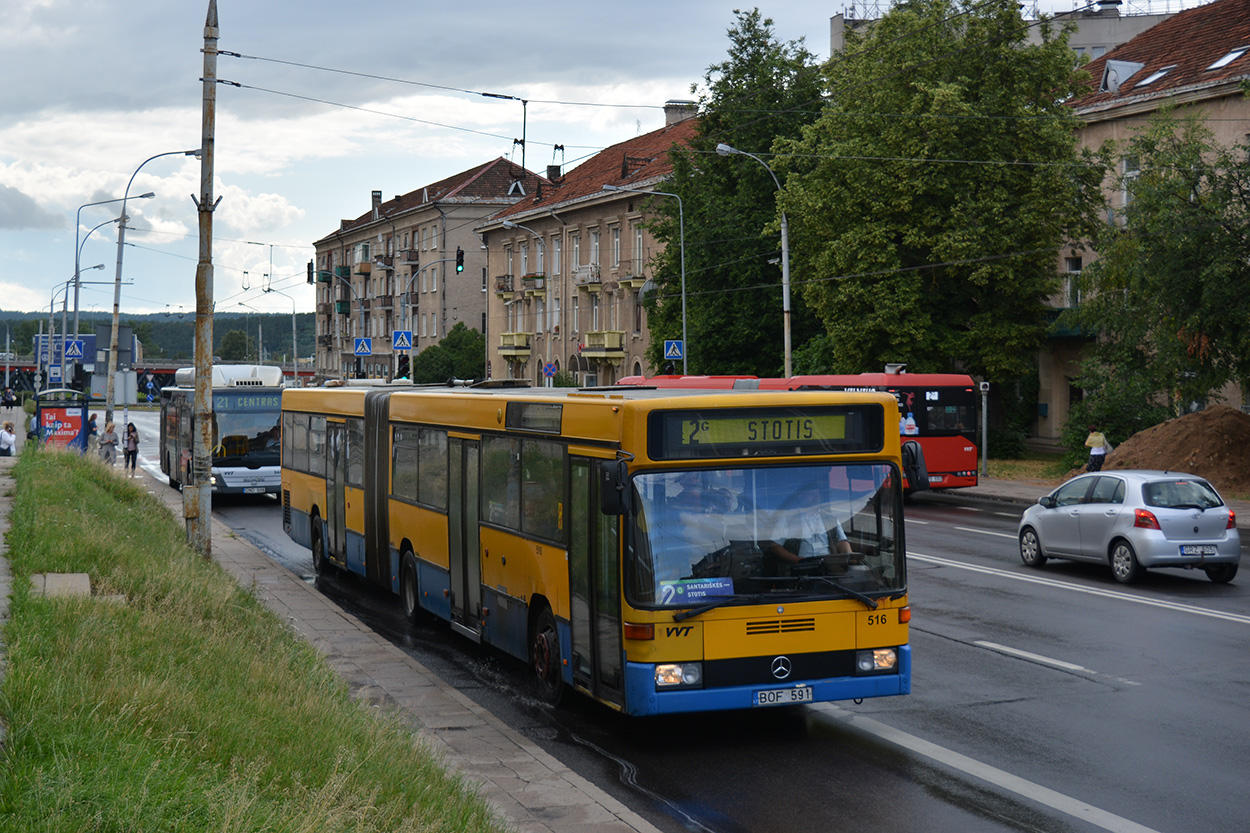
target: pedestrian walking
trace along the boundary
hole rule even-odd
[[[11,421],[5,421],[0,429],[0,456],[8,457],[14,455],[16,447],[16,443],[15,424]]]
[[[1106,455],[1112,450],[1112,446],[1103,433],[1091,425],[1089,429],[1089,434],[1084,445],[1090,449],[1087,467],[1088,472],[1096,472],[1101,471]]]
[[[103,434],[100,437],[99,443],[100,447],[100,457],[105,463],[111,467],[115,465],[117,447],[119,441],[115,429],[115,425],[112,421],[106,424]]]
[[[97,413],[91,413],[87,423],[87,445],[86,452],[91,455],[97,452],[98,444]]]
[[[139,438],[137,428],[133,422],[127,425],[126,431],[123,440],[124,468],[127,472],[127,477],[134,477],[136,467]]]

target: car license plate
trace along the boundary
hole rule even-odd
[[[790,688],[759,690],[753,693],[753,707],[787,705],[796,703],[809,702],[814,699],[814,690],[807,686]]]
[[[246,487],[242,490],[244,494],[258,494],[263,493],[266,491],[265,487]]]
[[[1184,555],[1217,555],[1217,547],[1212,545],[1181,545],[1181,553]]]

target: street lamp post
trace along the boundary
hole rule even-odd
[[[89,203],[80,206],[76,214],[75,275],[74,310],[74,328],[77,335],[79,323],[79,283],[77,279],[79,268],[81,250],[90,232],[82,239],[82,244],[78,239],[78,231],[81,226],[81,212],[83,208],[119,202],[123,202],[124,197]],[[137,197],[134,199],[150,199],[156,196],[154,192],[148,192]],[[105,222],[116,222],[115,218]]]
[[[119,323],[125,229],[128,219],[126,212],[129,190],[140,170],[149,162],[161,157],[179,155],[199,157],[200,149],[161,153],[148,158],[138,166],[128,182],[122,201],[122,209],[119,219],[114,299],[108,366],[105,423],[113,421],[115,393],[115,382],[118,360]]]
[[[250,347],[250,340],[249,336],[250,328],[250,315],[245,312],[245,354],[244,359],[248,359],[248,350]],[[259,313],[259,311],[247,304],[239,301],[238,306],[243,307],[248,310]],[[260,339],[259,326],[258,328],[258,344]],[[258,349],[258,357],[261,355]],[[258,363],[264,363],[259,360]]]
[[[430,266],[455,262],[452,258],[433,261],[419,268],[410,278],[405,292],[403,296],[404,302],[404,318],[409,334],[413,333],[411,310],[411,300],[412,288],[419,276]],[[416,351],[415,347],[416,343],[415,335],[412,335],[412,351],[414,359]],[[410,362],[409,379],[414,378]]]
[[[267,293],[274,293],[285,296],[292,301],[292,377],[294,381],[298,382],[298,357],[297,340],[296,317],[296,305],[294,297],[282,291],[270,287],[262,290]]]
[[[674,193],[629,188],[621,186],[603,185],[602,190],[612,192],[628,192],[651,195],[657,195],[673,197],[678,201],[679,211],[679,235],[681,278],[682,355],[682,375],[687,374],[687,360],[689,349],[689,343],[687,339],[686,273],[685,262],[684,227],[684,208],[680,196]]]
[[[783,304],[784,373],[786,378],[792,377],[790,281],[788,223],[784,209],[781,214],[782,278]],[[716,145],[716,153],[721,156],[741,155],[753,159],[764,167],[772,178],[778,192],[782,191],[780,182],[769,165],[757,156],[723,143]]]
[[[74,301],[75,305],[73,325],[76,338],[79,333],[79,314],[78,305],[80,288],[82,284],[80,273],[81,252],[91,234],[98,229],[111,223],[117,222],[116,218],[105,221],[92,228],[82,239],[77,248],[75,263],[74,292]],[[63,307],[61,344],[62,350],[62,379],[66,378],[65,346],[68,332],[66,318]],[[92,268],[104,268],[104,263],[100,265]]]
[[[548,296],[547,300],[546,329],[545,339],[546,345],[546,365],[551,364],[551,343],[553,339],[553,306],[554,292],[545,273],[543,279]],[[505,229],[520,229],[528,232],[533,235],[539,247],[544,263],[546,262],[545,244],[540,235],[531,228],[505,219],[502,224]],[[554,378],[546,376],[544,372],[547,387],[552,387]]]
[[[63,292],[63,304],[62,327],[64,331],[66,319],[66,309],[68,298],[68,290],[71,285],[77,287],[81,282],[79,272],[105,268],[105,264],[101,263],[83,270],[77,270],[74,277],[62,283],[56,284],[51,292],[48,325],[48,338],[47,343],[48,357],[45,369],[46,376],[45,380],[50,386],[51,378],[51,369],[55,355],[54,344],[55,344],[54,313],[55,295]],[[62,359],[61,363],[62,373],[62,385],[65,381],[65,333],[62,332],[61,337]]]

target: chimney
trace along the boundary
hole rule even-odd
[[[374,190],[371,194],[372,211],[373,219],[378,220],[380,213],[380,208],[382,200],[382,192],[379,190]]]
[[[561,177],[561,165],[552,164],[547,166],[547,171],[546,178],[553,183],[557,182]]]
[[[689,100],[669,100],[664,103],[665,119],[665,127],[670,126],[697,116],[697,102]]]

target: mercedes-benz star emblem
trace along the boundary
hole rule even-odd
[[[784,656],[778,656],[772,662],[771,670],[774,677],[779,680],[786,679],[790,674],[792,669],[790,660]]]

